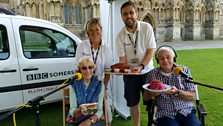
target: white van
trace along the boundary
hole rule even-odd
[[[0,111],[4,111],[8,109],[13,108],[23,103],[26,103],[33,98],[47,93],[55,89],[56,85],[61,84],[65,80],[73,75],[73,70],[75,67],[75,56],[76,48],[80,40],[73,34],[64,28],[58,25],[51,22],[39,19],[27,17],[11,15],[0,15]],[[51,95],[44,100],[44,102],[50,102],[54,101],[61,100],[61,93],[58,92],[52,95]]]

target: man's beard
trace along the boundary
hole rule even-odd
[[[135,27],[133,26],[136,26],[136,21],[133,21],[133,23],[124,22],[127,28],[131,29]]]

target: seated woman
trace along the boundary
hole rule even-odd
[[[104,126],[103,122],[99,120],[102,115],[103,111],[102,107],[103,103],[104,87],[101,80],[100,82],[94,74],[95,66],[93,60],[89,57],[82,57],[77,63],[79,71],[83,76],[81,80],[74,80],[71,85],[70,88],[70,107],[69,116],[75,117],[74,118],[76,123],[80,126]],[[82,104],[86,104],[87,103],[98,103],[97,109],[96,112],[91,112],[87,111],[87,108]]]

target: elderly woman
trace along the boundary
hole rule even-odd
[[[104,74],[104,70],[112,65],[112,52],[110,48],[102,39],[102,26],[99,18],[91,18],[86,24],[86,28],[85,28],[87,33],[88,39],[81,42],[78,46],[76,51],[76,55],[75,57],[77,62],[81,57],[86,56],[87,56],[91,57],[94,62],[95,66],[96,64],[95,74],[97,75],[98,79],[104,82],[104,84],[107,88],[107,89],[108,93],[110,89],[109,85],[108,88],[107,85],[110,78],[110,76],[106,74]],[[109,120],[107,121],[111,122],[112,118],[112,116],[111,111],[109,106],[107,106],[107,111],[109,116]],[[110,94],[110,97],[106,97],[109,98],[112,96]]]
[[[161,46],[161,47],[157,49],[155,57],[156,57],[157,63],[161,66],[151,70],[148,74],[147,79],[148,84],[154,80],[158,80],[165,84],[169,85],[171,87],[168,91],[160,93],[156,92],[146,91],[144,93],[144,98],[145,100],[149,100],[153,98],[154,96],[155,103],[157,107],[156,118],[157,116],[157,122],[158,122],[157,126],[200,126],[200,123],[198,119],[195,114],[196,114],[194,107],[195,93],[195,89],[193,84],[185,81],[185,78],[180,75],[178,76],[174,73],[174,69],[176,69],[174,63],[176,60],[176,53],[174,49],[170,46],[166,45],[167,46]],[[188,75],[191,76],[190,70],[185,66],[178,66],[176,67],[181,67],[184,72]]]
[[[104,89],[104,85],[102,83],[94,74],[95,66],[93,60],[89,57],[82,57],[78,62],[78,70],[82,75],[83,76],[81,80],[74,80],[70,87],[70,110],[69,114],[74,117],[76,122],[81,126],[104,126],[103,122],[99,121],[100,117],[101,117],[103,112],[102,108],[103,102]],[[98,108],[96,112],[94,113],[86,111],[88,109],[82,104],[86,104],[87,103],[98,103]]]

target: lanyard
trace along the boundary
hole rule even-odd
[[[136,51],[138,37],[138,31],[137,31],[135,40],[135,44],[128,33],[128,35],[129,39],[131,42],[134,48],[134,52],[135,56],[137,53],[137,49]]]
[[[92,42],[90,42],[91,44],[92,58],[94,62],[95,65],[97,60],[98,55],[101,45],[101,40],[99,46],[99,47],[97,51],[96,56],[94,58],[94,53],[93,49]]]

